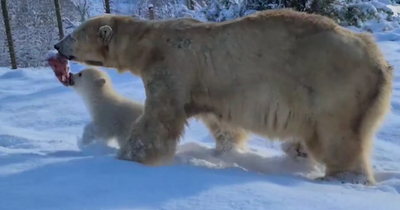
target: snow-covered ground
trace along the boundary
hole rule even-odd
[[[302,160],[292,160],[286,157],[279,147],[279,143],[270,141],[257,136],[252,136],[247,153],[234,153],[218,158],[212,155],[214,143],[204,125],[192,119],[180,144],[173,165],[157,167],[148,167],[132,162],[118,160],[114,158],[116,150],[96,145],[82,150],[77,144],[84,125],[89,122],[89,115],[81,99],[72,89],[62,86],[55,77],[50,68],[13,70],[6,68],[0,68],[0,210],[126,210],[131,209],[150,210],[154,209],[177,210],[245,210],[271,209],[276,210],[379,210],[400,210],[400,41],[400,26],[396,23],[384,21],[370,21],[364,25],[375,33],[380,46],[389,62],[396,68],[396,75],[392,102],[393,110],[388,116],[384,125],[376,137],[373,160],[378,185],[373,187],[358,185],[320,182],[312,181],[309,177],[321,174],[321,168],[313,166]],[[119,75],[115,70],[103,69],[111,75],[114,85],[118,91],[127,97],[141,102],[145,100],[144,90],[140,80],[128,73]],[[71,64],[72,71],[77,72],[85,66]],[[96,4],[94,8],[101,10],[100,4]],[[400,10],[396,7],[390,6],[393,11]]]
[[[0,67],[0,210],[18,210],[33,209],[37,210],[124,209],[168,209],[172,210],[243,209],[255,210],[260,209],[288,210],[293,209],[316,210],[329,209],[396,210],[400,209],[400,132],[400,42],[380,41],[379,45],[396,71],[394,94],[392,101],[393,109],[375,140],[374,163],[378,185],[374,187],[366,187],[359,185],[315,182],[306,177],[320,173],[319,168],[315,168],[303,161],[294,161],[284,156],[276,143],[254,136],[250,142],[250,150],[246,153],[239,153],[228,155],[219,159],[212,155],[213,142],[203,124],[192,120],[180,147],[173,165],[158,167],[148,167],[132,162],[115,160],[115,150],[96,145],[80,151],[76,141],[81,135],[83,127],[89,120],[89,115],[82,101],[72,89],[62,86],[49,68],[12,70]],[[145,97],[141,80],[128,73],[119,75],[113,70],[106,70],[112,77],[115,86],[119,92],[130,98],[143,102]],[[72,64],[72,72],[79,71],[83,66]]]

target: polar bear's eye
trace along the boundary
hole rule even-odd
[[[81,77],[82,75],[82,73],[79,73],[78,76]]]

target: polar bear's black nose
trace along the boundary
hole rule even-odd
[[[58,50],[61,48],[57,45],[54,45],[54,47],[57,51]]]

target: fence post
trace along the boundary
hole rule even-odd
[[[109,14],[111,13],[110,8],[110,0],[104,0],[105,6],[105,12]]]
[[[59,33],[59,37],[61,40],[64,36],[63,26],[62,22],[61,13],[60,4],[59,0],[54,0],[55,7],[56,11],[57,22]]]
[[[11,68],[13,69],[17,69],[17,66],[15,52],[14,48],[12,35],[9,17],[8,15],[7,0],[1,0],[1,5],[2,9],[3,17],[6,33],[8,44],[10,57],[11,63]]]
[[[155,17],[154,12],[154,8],[153,4],[149,4],[148,6],[149,14],[149,18],[150,20],[154,20]]]
[[[194,2],[191,0],[186,0],[187,4],[187,8],[190,10],[194,10]]]

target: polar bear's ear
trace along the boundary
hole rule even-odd
[[[100,87],[104,86],[104,85],[106,82],[107,81],[103,78],[99,78],[95,80],[95,82],[96,86]]]
[[[113,32],[112,28],[108,25],[104,25],[100,27],[98,31],[98,36],[102,43],[107,46],[110,42],[113,34]]]

